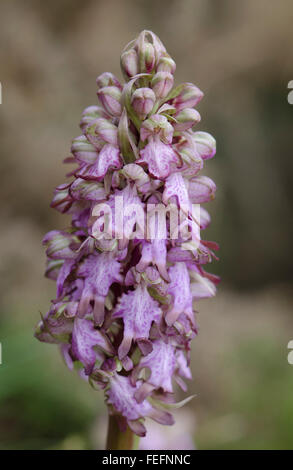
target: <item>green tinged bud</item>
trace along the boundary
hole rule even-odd
[[[140,88],[136,90],[135,90],[132,96],[131,101],[132,106],[134,110],[138,116],[143,121],[150,112],[152,110],[156,100],[156,97],[153,91],[149,88]]]
[[[159,60],[157,68],[157,72],[168,72],[172,74],[175,72],[176,68],[176,64],[174,60],[169,56],[164,56],[159,59]]]
[[[122,53],[120,60],[120,64],[122,72],[126,79],[127,79],[131,78],[139,73],[138,58],[137,51],[133,48],[130,49]]]
[[[157,98],[161,99],[166,97],[172,88],[173,87],[174,79],[172,74],[168,72],[157,72],[154,76],[151,82],[151,86]]]

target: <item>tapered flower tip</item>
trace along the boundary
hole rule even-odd
[[[150,112],[152,110],[156,100],[156,97],[153,91],[149,88],[140,88],[136,90],[135,90],[133,94],[132,93],[131,103],[134,110],[140,119],[145,119],[145,118]]]
[[[96,350],[92,349],[95,347],[110,354],[114,354],[114,351],[108,339],[100,331],[95,329],[92,321],[84,319],[77,318],[75,318],[72,334],[72,355],[84,365],[86,375],[90,375],[95,364],[97,358],[103,359],[104,356]]]
[[[124,336],[118,350],[118,354],[120,359],[124,358],[128,354],[133,340],[135,341],[144,340],[140,345],[144,351],[145,340],[147,340],[149,336],[149,332],[153,321],[155,322],[159,322],[162,313],[158,303],[150,296],[145,285],[139,284],[135,290],[122,295],[122,296],[112,316],[113,319],[118,318],[123,318],[124,328]]]

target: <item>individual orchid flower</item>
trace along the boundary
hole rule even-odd
[[[106,392],[106,398],[108,405],[113,407],[112,413],[121,413],[121,415],[127,416],[127,423],[134,433],[138,434],[140,436],[144,436],[146,432],[145,427],[141,421],[141,418],[149,417],[161,424],[170,425],[174,423],[173,419],[171,414],[154,407],[146,400],[140,403],[135,399],[135,392],[139,389],[140,383],[138,381],[134,387],[130,381],[131,378],[116,374],[111,377],[109,388]]]
[[[165,318],[167,325],[172,325],[176,321],[180,314],[184,313],[189,316],[193,316],[192,309],[192,293],[190,289],[190,279],[186,263],[178,262],[169,268],[169,273],[171,281],[168,289],[168,293],[172,295],[173,300],[167,313]]]
[[[72,219],[67,229],[50,231],[43,239],[47,254],[46,276],[56,282],[56,297],[36,328],[35,336],[41,341],[58,345],[68,368],[75,371],[95,389],[102,390],[109,413],[108,449],[117,449],[122,441],[132,448],[135,442],[134,435],[146,436],[145,417],[164,425],[171,425],[174,421],[170,411],[186,402],[175,403],[176,388],[187,389],[186,380],[191,380],[190,358],[191,340],[199,333],[195,317],[195,302],[215,295],[218,277],[204,270],[204,266],[216,258],[217,243],[202,239],[202,232],[211,222],[210,214],[200,205],[214,199],[216,184],[201,172],[205,162],[216,154],[216,141],[211,135],[199,129],[201,118],[196,106],[203,97],[202,91],[190,82],[173,87],[176,64],[158,37],[152,31],[144,31],[123,50],[120,62],[125,84],[111,73],[103,73],[97,77],[97,103],[84,109],[80,122],[81,135],[72,140],[71,155],[63,161],[75,166],[67,173],[67,181],[56,188],[51,206]]]
[[[154,389],[162,389],[164,392],[173,393],[173,389],[172,380],[176,365],[176,348],[169,342],[165,342],[163,339],[153,340],[153,348],[150,353],[142,358],[132,375],[132,380],[140,376],[140,372],[144,369],[147,369],[149,377],[139,388],[135,393],[135,397],[139,403],[143,402],[147,396],[151,394]]]
[[[158,303],[148,294],[147,285],[141,284],[137,286],[135,290],[123,295],[122,296],[112,316],[113,319],[118,318],[123,318],[124,328],[124,332],[123,339],[118,349],[118,357],[121,359],[127,355],[131,347],[132,341],[135,341],[143,354],[148,354],[152,349],[152,344],[149,338],[149,334],[152,323],[153,322],[159,323],[162,313]]]
[[[122,282],[122,277],[120,273],[121,265],[110,253],[103,253],[101,254],[93,254],[91,255],[83,261],[78,270],[78,276],[84,278],[84,287],[81,296],[78,309],[78,314],[81,318],[86,315],[90,306],[90,302],[94,302],[93,317],[95,324],[99,325],[103,323],[104,317],[104,311],[105,299],[108,293],[110,286],[115,282]]]
[[[94,328],[93,323],[89,320],[75,317],[72,333],[72,338],[71,353],[72,357],[81,362],[84,366],[85,374],[90,375],[96,362],[97,358],[103,359],[101,352],[105,352],[112,356],[113,352],[113,348],[107,337],[100,331]],[[93,348],[99,349],[96,352]]]

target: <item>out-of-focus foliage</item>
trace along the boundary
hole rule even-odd
[[[212,211],[213,223],[207,237],[221,242],[220,263],[214,267],[223,278],[219,297],[199,306],[200,335],[195,341],[193,365],[194,382],[191,388],[197,395],[189,407],[194,411],[195,441],[198,448],[293,448],[293,402],[292,393],[293,367],[287,363],[287,342],[293,338],[292,295],[287,287],[292,280],[291,256],[292,224],[292,127],[293,107],[287,102],[287,83],[293,79],[292,24],[293,5],[291,1],[256,0],[183,0],[83,0],[53,0],[47,3],[36,0],[3,0],[0,5],[0,80],[2,84],[2,102],[0,109],[1,228],[0,233],[0,339],[4,363],[0,367],[0,448],[93,448],[102,446],[106,429],[100,420],[105,410],[100,395],[66,369],[55,348],[39,343],[31,336],[40,311],[45,312],[54,293],[53,283],[43,278],[45,257],[40,242],[45,232],[53,228],[62,228],[65,218],[49,208],[53,188],[64,180],[63,158],[68,156],[71,139],[79,134],[78,124],[82,110],[88,105],[97,103],[95,77],[105,70],[121,75],[116,62],[122,47],[144,28],[151,29],[160,36],[177,63],[176,82],[189,81],[196,83],[206,94],[199,108],[203,120],[197,129],[210,131],[217,137],[218,153],[209,166],[210,176],[216,180],[219,190]]]

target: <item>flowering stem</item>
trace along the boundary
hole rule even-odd
[[[106,447],[107,450],[137,450],[139,445],[139,437],[131,431],[128,425],[127,428],[124,432],[120,430],[116,419],[114,415],[109,415],[108,428]]]

